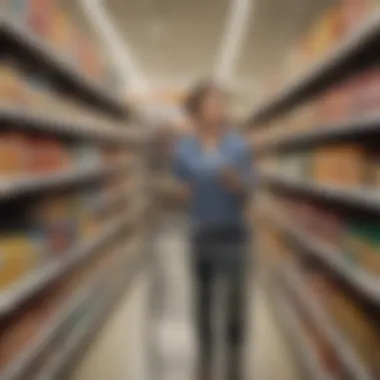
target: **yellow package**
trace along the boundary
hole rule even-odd
[[[51,43],[58,49],[65,54],[65,55],[69,53],[69,49],[73,47],[69,45],[73,42],[72,38],[72,27],[65,13],[61,12],[56,12],[55,22],[53,23],[52,38]]]
[[[8,235],[0,236],[0,289],[2,290],[7,288],[21,280],[25,275],[35,267],[38,255],[37,250],[33,243],[24,235],[18,234]]]
[[[0,90],[0,103],[17,104],[23,102],[25,94],[25,87],[22,82],[21,74],[15,68],[10,65],[0,65],[0,81],[1,85]]]

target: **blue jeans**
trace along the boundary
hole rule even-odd
[[[223,288],[227,293],[225,299],[227,300],[224,310],[226,323],[225,340],[227,345],[229,361],[227,371],[232,379],[239,379],[238,371],[240,372],[245,320],[245,285],[247,262],[248,240],[246,232],[239,229],[223,229],[197,234],[192,239],[192,254],[193,272],[195,276],[196,318],[198,337],[200,348],[200,372],[209,372],[213,358],[212,341],[212,314],[213,294],[212,289],[216,278],[221,277],[225,284]]]

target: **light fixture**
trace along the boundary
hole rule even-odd
[[[219,80],[227,83],[231,81],[237,61],[240,56],[243,43],[250,17],[252,8],[255,0],[231,0],[231,6],[227,24],[226,25],[223,37],[216,64],[215,71],[216,76]]]
[[[102,40],[106,48],[113,59],[124,81],[125,85],[126,91],[146,92],[148,89],[148,84],[136,63],[130,49],[125,42],[123,42],[113,23],[108,15],[104,6],[99,0],[81,0],[82,5],[91,22],[94,24],[94,28]]]

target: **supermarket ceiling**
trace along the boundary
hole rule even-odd
[[[152,85],[165,86],[184,84],[195,79],[209,75],[214,71],[224,32],[228,19],[232,0],[103,0],[109,16],[122,37],[124,43],[129,47],[140,70]],[[248,91],[256,86],[258,76],[276,71],[286,51],[310,24],[320,11],[335,0],[250,0],[255,3],[250,8],[249,21],[240,55],[235,67],[234,78],[237,84],[244,84]],[[74,7],[78,5],[78,0],[69,0]]]

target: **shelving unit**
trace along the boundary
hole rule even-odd
[[[255,148],[256,155],[266,155],[274,153],[284,153],[294,151],[298,149],[305,149],[316,146],[320,146],[324,144],[342,141],[353,141],[370,137],[378,137],[380,133],[380,115],[377,113],[374,114],[355,118],[350,120],[323,125],[316,127],[315,129],[291,134],[283,138],[274,139],[271,141],[261,144]]]
[[[0,18],[0,38],[5,49],[30,60],[36,61],[39,66],[64,82],[67,87],[72,91],[84,96],[89,102],[101,107],[106,111],[122,117],[127,117],[127,107],[118,99],[105,88],[82,73],[74,66],[54,48],[40,38],[33,34],[25,27],[11,20],[7,19],[4,16]]]
[[[113,303],[122,296],[122,291],[132,280],[139,266],[144,258],[143,252],[136,252],[126,261],[125,252],[125,248],[119,252],[116,252],[113,260],[108,267],[102,268],[101,273],[95,273],[93,277],[71,298],[67,301],[53,318],[48,323],[44,330],[24,353],[11,364],[2,376],[6,380],[10,380],[23,379],[32,364],[57,336],[61,327],[79,306],[82,302],[92,294],[96,294],[100,286],[106,285],[107,278],[117,268],[134,269],[133,271],[129,270],[123,281],[124,283],[119,294],[115,294],[109,293],[110,300],[105,296],[99,300],[96,313],[90,320],[76,326],[61,349],[56,357],[49,363],[47,367],[43,368],[36,378],[41,379],[54,379],[57,374],[63,369],[73,355],[72,351],[78,348],[80,344],[84,343],[86,336],[95,335],[97,331],[94,327],[100,326],[100,322],[106,318],[112,309]],[[140,253],[137,257],[135,253]]]
[[[293,350],[294,354],[307,378],[311,380],[334,380],[334,378],[328,375],[321,366],[314,350],[307,338],[303,335],[301,324],[297,317],[296,313],[292,309],[286,297],[281,290],[272,289],[273,285],[267,289],[272,308],[277,321],[284,331],[284,334]]]
[[[91,320],[77,326],[75,330],[71,334],[58,354],[51,363],[50,366],[42,370],[38,378],[42,380],[54,379],[64,371],[68,363],[71,363],[75,364],[76,356],[88,347],[92,340],[97,334],[99,332],[106,321],[108,316],[113,310],[124,293],[122,287],[119,294],[115,294],[109,299],[104,300],[104,304]],[[133,281],[134,277],[140,266],[144,264],[144,260],[150,259],[144,256],[144,252],[141,252],[140,257],[127,261],[129,272],[125,279],[125,288]],[[122,266],[126,263],[121,262]]]
[[[316,299],[308,291],[302,278],[293,268],[289,267],[283,273],[285,283],[286,283],[290,290],[292,290],[299,300],[304,306],[310,317],[321,332],[329,341],[337,352],[352,378],[366,380],[374,379],[374,378],[365,367],[356,353],[352,348],[344,335],[340,332],[338,327],[329,317],[326,312]]]
[[[116,235],[121,231],[126,224],[132,224],[133,222],[131,215],[127,216],[115,221],[109,225],[99,234],[94,238],[87,241],[75,248],[65,255],[64,259],[55,260],[32,273],[19,283],[7,291],[0,294],[0,316],[8,314],[24,301],[36,293],[67,272],[73,267],[92,257],[100,249]]]
[[[309,254],[327,266],[332,270],[356,291],[360,293],[372,303],[380,304],[380,284],[378,279],[364,270],[352,264],[344,258],[338,248],[335,248],[329,244],[314,237],[299,225],[290,223],[290,218],[270,211],[266,214],[275,224],[295,240],[303,249],[305,254]]]
[[[59,187],[81,183],[127,171],[131,168],[131,163],[124,163],[114,166],[100,168],[92,167],[75,170],[71,170],[60,173],[56,173],[48,175],[35,175],[22,178],[9,179],[0,180],[0,198],[4,200],[36,192],[49,190]]]
[[[21,96],[7,99],[7,94],[0,94],[0,122],[5,143],[0,146],[0,206],[5,213],[0,228],[0,255],[5,267],[0,274],[6,277],[6,269],[15,271],[7,283],[0,282],[0,379],[5,380],[53,380],[70,373],[80,352],[84,351],[103,325],[141,266],[147,259],[142,237],[148,225],[147,221],[152,205],[146,192],[148,175],[145,160],[145,150],[149,140],[149,135],[131,125],[131,108],[115,95],[116,89],[109,89],[78,66],[58,48],[34,33],[30,26],[22,25],[3,13],[0,18],[1,65],[17,67],[17,85],[35,76],[45,84],[35,92],[27,90]],[[28,97],[42,94],[47,103],[29,102]],[[18,261],[18,252],[27,242],[34,252],[22,252],[22,259]],[[4,164],[4,155],[15,162],[9,167]],[[63,107],[50,107],[52,100]],[[7,76],[15,73],[6,71]],[[9,249],[9,257],[4,255]],[[28,259],[30,264],[22,264]]]
[[[276,189],[283,189],[298,194],[305,194],[310,197],[322,199],[334,203],[344,204],[351,207],[362,208],[372,212],[376,212],[380,211],[380,193],[375,189],[360,188],[356,189],[346,188],[341,186],[329,185],[323,185],[309,181],[293,179],[282,175],[262,175],[262,183],[267,184]]]
[[[271,275],[270,282],[277,289],[272,298],[274,310],[287,333],[295,337],[293,348],[298,357],[302,352],[300,362],[309,369],[309,379],[340,378],[375,380],[379,375],[379,368],[370,352],[377,352],[380,342],[377,338],[380,310],[380,297],[378,271],[380,246],[376,237],[380,227],[380,195],[376,172],[380,132],[379,109],[376,102],[380,39],[380,9],[372,9],[357,27],[336,44],[336,36],[337,18],[346,2],[327,11],[313,33],[319,33],[327,46],[327,34],[331,33],[330,51],[320,60],[305,69],[296,79],[286,83],[271,99],[254,109],[247,123],[247,131],[253,144],[259,170],[260,193],[256,202],[258,223],[255,232],[264,250],[262,257],[277,275]],[[307,342],[306,329],[313,331],[313,344],[323,353],[320,367]],[[367,353],[362,344],[365,340],[372,351]],[[311,32],[307,37],[322,43]],[[351,160],[346,166],[342,163],[346,157]],[[326,374],[317,368],[330,368]],[[330,357],[340,359],[332,364]],[[370,3],[363,0],[362,5]]]
[[[373,61],[376,56],[375,51],[379,47],[380,35],[380,11],[378,10],[371,13],[367,19],[355,32],[351,33],[330,53],[323,59],[308,70],[298,78],[292,81],[276,94],[273,99],[266,103],[257,107],[253,112],[247,124],[253,128],[261,123],[277,116],[294,106],[308,100],[322,90],[362,67],[370,61]]]
[[[136,144],[141,143],[139,136],[128,134],[128,131],[122,131],[118,128],[112,125],[112,123],[108,124],[99,122],[81,120],[80,118],[70,117],[62,115],[55,115],[18,106],[8,106],[2,105],[0,108],[0,121],[19,125],[41,132],[55,133],[63,136],[75,138],[82,138],[92,140],[104,141],[112,143],[125,144]]]

